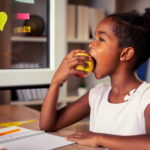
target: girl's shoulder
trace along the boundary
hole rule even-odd
[[[150,83],[144,82],[143,83],[137,90],[141,96],[148,96],[149,95],[150,97]]]
[[[144,82],[137,90],[137,94],[138,92],[137,96],[142,100],[149,99],[150,102],[150,83]]]
[[[135,100],[137,107],[138,105],[138,112],[142,112],[143,115],[146,108],[150,103],[150,83],[145,82],[137,89],[134,99],[135,97],[136,102]]]
[[[100,95],[101,92],[105,92],[110,89],[108,88],[111,88],[111,84],[109,83],[100,83],[93,88],[91,90],[93,94],[98,95],[96,94]]]
[[[89,95],[89,101],[90,107],[95,107],[95,103],[96,105],[100,100],[101,102],[101,98],[106,94],[107,94],[108,90],[110,89],[111,85],[106,83],[99,83],[99,84],[95,86],[95,87],[90,90]]]

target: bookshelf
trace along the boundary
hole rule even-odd
[[[65,84],[64,89],[65,87],[65,94],[66,103],[70,103],[78,99],[79,97],[77,91],[79,84],[83,81],[84,81],[86,85],[88,90],[89,90],[95,86],[99,83],[104,83],[102,82],[109,83],[110,81],[109,77],[107,77],[101,80],[96,80],[94,74],[92,74],[85,78],[78,78],[75,76],[73,74]],[[75,20],[76,24],[75,29],[75,34],[68,34],[67,32],[68,27],[66,27],[66,56],[71,50],[76,49],[82,49],[86,50],[87,54],[89,51],[89,44],[93,41],[94,37],[90,37],[89,29],[85,31],[88,32],[88,34],[87,35],[84,30],[83,34],[85,33],[85,37],[84,35],[82,39],[80,35],[78,37],[77,33],[78,27],[83,26],[78,24],[76,21],[78,20],[76,17],[78,16],[75,16]],[[111,1],[112,5],[110,5],[109,0],[87,0],[89,1],[83,0],[84,1],[76,0],[69,0],[67,1],[66,2],[66,10],[69,10],[68,5],[77,7],[74,9],[77,11],[80,9],[81,13],[82,11],[80,7],[79,9],[78,6],[83,6],[83,9],[85,5],[85,10],[87,13],[87,8],[89,12],[89,10],[90,8],[101,9],[104,11],[104,14],[108,13],[115,12],[115,6],[116,1],[114,0]],[[71,18],[70,22],[71,21],[75,22],[72,19],[73,17],[68,16],[67,11],[66,16],[66,20],[67,24],[69,20],[67,20],[67,19]],[[74,38],[68,38],[68,35],[74,35]],[[83,16],[85,17],[80,17],[83,18],[87,18],[87,16]],[[88,29],[90,25],[87,23]],[[70,14],[74,14],[75,13],[70,12]],[[79,12],[76,12],[75,12],[76,15]],[[81,30],[79,29],[81,31],[82,31],[83,27]],[[90,18],[86,19],[89,20],[89,19]],[[88,35],[88,37],[86,36]]]
[[[47,42],[47,38],[45,37],[25,37],[15,36],[11,36],[11,42]]]
[[[88,44],[92,42],[94,40],[92,39],[67,39],[67,43],[87,43]]]
[[[41,105],[43,102],[43,100],[34,100],[28,101],[30,100],[27,100],[23,101],[13,101],[12,100],[11,105]],[[58,103],[59,104],[63,103],[65,101],[62,99],[60,99]]]
[[[71,38],[67,38],[67,34],[68,26],[66,26],[68,20],[67,15],[68,17],[67,6],[70,5],[81,5],[89,7],[91,7],[99,9],[103,9],[105,15],[113,13],[122,11],[125,12],[129,11],[133,9],[137,9],[139,12],[143,12],[145,8],[149,5],[149,1],[145,0],[128,0],[124,1],[120,0],[81,0],[83,1],[77,0],[56,0],[56,8],[55,8],[57,13],[56,20],[56,27],[57,31],[56,33],[56,37],[55,37],[57,42],[55,44],[56,49],[62,49],[63,55],[64,56],[66,56],[71,50],[76,49],[85,49],[88,54],[89,50],[88,45],[94,40],[89,38],[85,39]],[[60,89],[60,94],[58,102],[58,104],[62,104],[62,106],[64,106],[78,99],[79,97],[77,93],[77,89],[79,85],[83,80],[87,86],[88,90],[89,90],[95,86],[99,83],[110,83],[110,78],[108,77],[104,78],[100,80],[96,80],[94,74],[91,74],[91,75],[85,78],[77,78],[76,76],[72,75],[69,79]],[[27,37],[23,37],[11,36],[11,41],[18,41],[27,42],[25,41],[32,42],[44,42],[42,43],[46,42],[46,38],[42,37],[37,37],[31,38]],[[27,105],[41,105],[43,102],[43,100],[36,100],[34,101],[12,101],[11,103],[12,105],[16,104]],[[56,64],[59,66],[60,64],[61,63]],[[60,29],[60,24],[62,25]],[[59,55],[59,53],[56,54]],[[61,59],[60,62],[62,61]]]

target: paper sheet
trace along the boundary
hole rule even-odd
[[[65,146],[76,143],[74,142],[66,141],[66,139],[61,137],[45,133],[43,134],[34,136],[25,138],[24,139],[20,139],[13,141],[8,142],[6,143],[0,144],[1,147],[6,149],[9,150],[47,150],[54,149]],[[33,133],[37,132],[38,131],[28,130],[27,129],[20,132],[20,131],[9,134],[9,138],[10,136],[12,137],[26,134]],[[3,135],[2,137],[4,137]],[[6,138],[6,135],[5,136]]]

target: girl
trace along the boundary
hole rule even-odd
[[[99,23],[96,29],[96,36],[94,41],[89,46],[90,50],[89,54],[95,59],[96,65],[93,72],[95,75],[96,79],[101,79],[109,75],[111,79],[111,85],[103,84],[99,84],[73,103],[59,110],[56,109],[60,85],[66,82],[70,75],[75,74],[88,74],[83,71],[78,71],[73,68],[77,65],[82,65],[87,68],[87,64],[83,61],[90,59],[85,56],[77,56],[73,57],[74,54],[86,51],[78,49],[71,51],[63,60],[60,66],[53,77],[50,87],[43,104],[40,119],[40,128],[46,131],[55,131],[61,129],[77,122],[90,114],[90,132],[78,132],[67,137],[67,140],[76,142],[80,144],[95,147],[101,146],[115,150],[150,150],[150,84],[142,81],[138,78],[136,72],[137,68],[149,58],[150,54],[150,9],[146,9],[145,13],[141,15],[134,11],[127,13],[119,13],[113,14],[107,17]]]

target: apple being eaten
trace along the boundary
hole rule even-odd
[[[92,58],[91,59],[90,61],[83,61],[88,64],[88,68],[83,67],[85,66],[79,65],[75,66],[76,71],[77,70],[81,70],[90,73],[86,75],[78,74],[76,74],[74,75],[81,78],[86,77],[91,74],[94,69],[94,61],[92,57],[87,53],[77,53],[73,56],[82,55]]]

